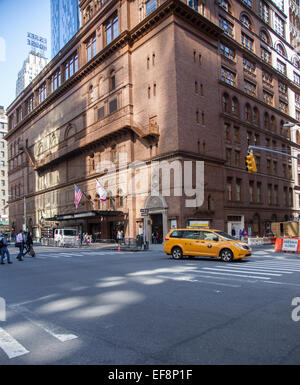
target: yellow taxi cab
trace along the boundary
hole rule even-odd
[[[204,256],[218,258],[225,262],[230,262],[235,259],[239,259],[251,256],[252,252],[251,248],[245,243],[236,239],[230,235],[219,230],[207,229],[193,229],[187,228],[185,229],[172,229],[167,235],[165,239],[164,248],[165,253],[172,256],[175,259],[180,259],[184,256]]]

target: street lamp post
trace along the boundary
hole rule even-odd
[[[300,124],[296,123],[286,123],[282,125],[284,126],[282,127],[287,128],[300,127]],[[298,237],[300,237],[300,213],[298,210]],[[296,140],[298,138],[295,138],[295,142]],[[297,162],[297,166],[298,168],[298,164]],[[296,155],[298,155],[297,152]],[[298,156],[297,157],[298,159]]]

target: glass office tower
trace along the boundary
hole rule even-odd
[[[52,58],[61,50],[74,35],[78,31],[79,27],[79,13],[78,0],[51,0],[51,54]]]

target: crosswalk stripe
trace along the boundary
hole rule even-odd
[[[8,333],[2,328],[0,326],[0,347],[6,354],[9,358],[10,359],[29,353],[30,352],[26,349],[16,340]]]
[[[75,335],[70,333],[62,328],[57,326],[53,324],[48,321],[45,321],[39,318],[32,312],[25,307],[23,306],[16,305],[12,305],[8,307],[13,311],[17,313],[22,315],[22,316],[33,324],[41,328],[52,336],[59,340],[59,341],[64,342],[78,338],[79,337]]]
[[[212,271],[205,271],[206,273],[211,274],[220,275],[231,276],[244,277],[248,278],[265,279],[272,279],[269,277],[263,277],[251,275],[241,274],[231,273],[227,273]]]
[[[257,271],[273,273],[289,274],[293,274],[293,272],[289,270],[274,269],[268,268],[250,267],[244,267],[240,268],[236,267],[231,267],[230,265],[230,269],[245,271],[250,271],[248,270],[254,271],[252,270]],[[227,267],[223,267],[224,269],[228,269],[229,267],[225,266]]]
[[[225,267],[224,268],[220,267],[221,268],[203,268],[203,270],[223,271],[236,272],[243,273],[245,272],[249,274],[254,273],[252,274],[264,275],[269,276],[267,275],[276,276],[281,276],[281,274],[273,273],[258,272],[249,270],[244,271],[242,270],[238,270]]]

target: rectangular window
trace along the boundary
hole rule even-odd
[[[229,140],[230,142],[231,138],[231,129],[230,124],[226,123],[224,123],[225,136],[226,140]]]
[[[253,51],[253,48],[254,40],[247,36],[246,34],[242,33],[241,38],[242,45],[246,48],[251,51]]]
[[[237,179],[236,182],[236,201],[241,201],[241,179]]]
[[[267,24],[269,23],[269,8],[267,4],[266,4],[262,1],[260,1],[259,10],[259,15],[263,21]]]
[[[288,89],[287,85],[279,81],[278,84],[278,89],[280,94],[286,96],[287,96],[288,90]]]
[[[268,204],[271,205],[272,203],[272,185],[270,184],[268,184]]]
[[[100,120],[104,118],[104,105],[102,108],[101,106],[98,110],[98,120]]]
[[[293,74],[293,79],[294,83],[298,84],[299,86],[300,84],[300,77],[295,71]]]
[[[228,148],[226,150],[226,161],[227,165],[231,166],[232,162],[232,150]]]
[[[257,203],[261,203],[262,201],[262,195],[261,182],[257,182],[257,188],[256,192],[257,194],[256,199]]]
[[[97,35],[93,34],[86,43],[86,49],[87,57],[87,61],[91,60],[96,54],[97,53],[96,40],[96,36]]]
[[[263,93],[264,102],[272,106],[273,104],[273,95],[265,91]]]
[[[287,103],[280,100],[279,101],[279,107],[280,111],[285,112],[283,113],[288,113],[288,105]]]
[[[282,19],[276,14],[275,13],[274,22],[274,30],[282,37],[284,37],[284,23]]]
[[[146,3],[146,14],[147,16],[156,9],[156,0],[148,0]],[[194,5],[195,1],[193,0],[189,0],[188,4],[193,8],[194,8]],[[197,5],[198,7],[198,3],[197,1]]]
[[[295,94],[295,104],[296,108],[300,108],[300,94]]]
[[[254,201],[254,183],[253,181],[249,181],[249,199],[252,204]]]
[[[244,80],[244,90],[246,93],[251,95],[254,96],[256,95],[256,85],[246,80]]]
[[[275,185],[274,188],[274,204],[277,205],[279,204],[279,200],[278,189],[278,185]]]
[[[235,126],[234,129],[234,141],[238,143],[240,142],[240,128]]]
[[[254,63],[249,60],[245,58],[243,58],[243,69],[251,73],[255,73],[256,68],[255,63]]]
[[[229,22],[229,21],[224,18],[220,16],[219,17],[219,27],[223,29],[225,34],[231,37],[233,37],[233,24]]]
[[[236,75],[232,72],[222,67],[221,70],[221,80],[230,85],[233,86],[235,85],[235,77]]]
[[[118,25],[118,16],[114,16],[106,22],[105,27],[105,45],[107,45],[111,43],[118,35],[119,34]]]
[[[286,75],[286,64],[281,61],[278,58],[277,61],[277,70],[283,74]]]
[[[273,82],[273,78],[272,74],[268,73],[270,72],[263,71],[262,74],[262,76],[263,82],[269,84],[267,85],[272,85]]]
[[[271,62],[271,52],[270,52],[266,49],[262,47],[261,48],[261,59],[265,61],[266,63],[270,64]]]
[[[109,112],[110,114],[116,111],[117,109],[117,98],[114,99],[109,102]]]
[[[227,178],[226,190],[227,196],[227,200],[231,201],[232,199],[232,178]]]
[[[227,58],[233,61],[235,57],[235,51],[229,47],[224,45],[224,44],[221,43],[220,46],[220,53]]]
[[[235,155],[234,162],[236,167],[240,167],[241,163],[240,165],[241,162],[239,161],[241,160],[240,157],[240,151],[238,151],[236,150],[234,154]]]

